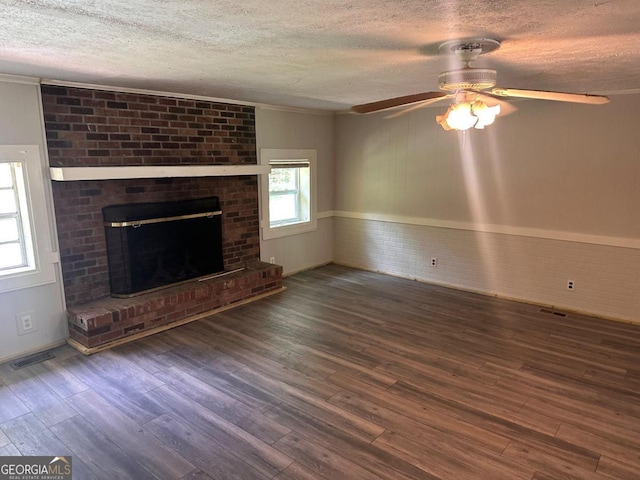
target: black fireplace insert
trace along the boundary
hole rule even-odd
[[[110,280],[111,295],[117,297],[129,297],[167,286],[218,273],[224,271],[222,245],[222,215],[218,196],[181,201],[146,203],[134,203],[104,207],[102,211],[105,228]]]

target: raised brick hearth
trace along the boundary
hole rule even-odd
[[[254,269],[260,265],[258,195],[258,179],[256,175],[240,176],[104,180],[53,182],[53,193],[66,301],[72,338],[88,347],[170,322],[182,315],[191,315],[256,295],[255,291],[281,288],[281,269],[271,266],[258,267],[259,276]],[[254,107],[159,96],[56,86],[42,86],[42,96],[50,165],[58,167],[197,165],[242,165],[257,164]],[[102,207],[115,204],[185,200],[217,195],[221,203],[224,268],[229,271],[248,266],[246,275],[207,283],[178,287],[124,301],[109,298],[109,279]],[[90,317],[85,312],[108,308],[111,313]]]
[[[189,319],[200,314],[227,306],[270,292],[282,290],[282,267],[260,262],[248,265],[243,271],[199,282],[192,282],[139,296],[126,299],[108,297],[83,305],[67,308],[70,328],[70,337],[84,346],[90,348],[143,332]]]

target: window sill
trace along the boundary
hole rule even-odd
[[[262,236],[263,240],[268,240],[307,233],[317,230],[317,221],[311,220],[313,221],[277,227],[267,228],[262,228]]]
[[[51,252],[43,256],[46,258],[41,258],[39,262],[40,268],[25,267],[24,269],[15,269],[10,272],[0,276],[0,294],[13,291],[32,288],[57,282],[55,271],[55,266],[59,261],[59,256],[57,252]]]

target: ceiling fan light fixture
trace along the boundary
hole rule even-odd
[[[472,102],[464,101],[458,102],[450,106],[445,115],[436,116],[436,122],[445,130],[467,130],[473,127],[477,129],[484,129],[485,126],[490,125],[495,121],[495,117],[500,113],[500,105],[489,106],[482,101],[477,100]]]
[[[444,115],[444,122],[451,130],[467,130],[475,125],[479,118],[472,114],[471,102],[464,101],[453,104]]]
[[[475,101],[472,106],[472,111],[474,115],[478,117],[478,121],[474,127],[478,129],[482,129],[486,126],[493,124],[497,115],[500,113],[500,105],[489,106],[485,103],[481,101]]]
[[[436,122],[446,131],[452,130],[447,121],[448,114],[451,109],[450,107],[445,114],[436,116]]]

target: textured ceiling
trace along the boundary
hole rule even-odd
[[[498,69],[498,85],[504,87],[597,93],[640,89],[640,0],[478,0],[474,1],[428,0],[31,0],[0,1],[0,72],[50,79],[173,92],[284,106],[338,110],[360,103],[438,89],[437,73],[456,66],[453,58],[437,54],[437,45],[449,39],[472,36],[493,37],[503,42],[499,50],[482,57],[475,65]]]

